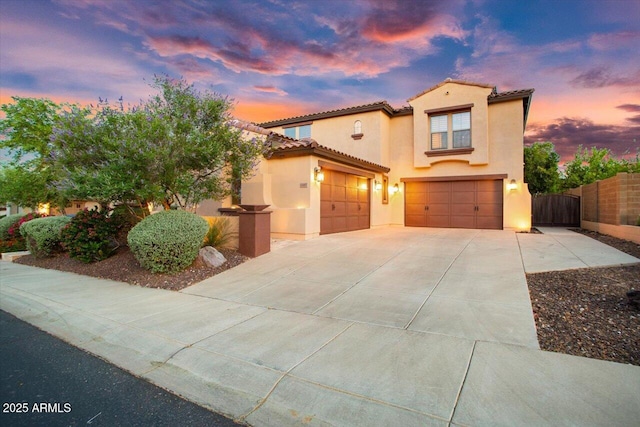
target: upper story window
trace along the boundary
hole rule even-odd
[[[471,148],[471,126],[470,111],[459,111],[451,113],[432,115],[429,116],[430,122],[430,150],[440,150],[464,148]]]
[[[285,136],[296,139],[311,138],[311,124],[305,124],[297,126],[284,128],[284,132]]]
[[[352,135],[351,136],[354,140],[358,140],[362,139],[363,135],[362,130],[362,123],[359,119],[354,122],[354,130]]]

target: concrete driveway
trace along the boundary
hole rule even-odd
[[[177,293],[131,286],[120,283],[2,263],[0,281],[0,308],[178,394],[249,424],[270,426],[293,425],[633,425],[640,416],[640,371],[639,367],[539,351],[525,276],[526,265],[540,272],[550,251],[573,254],[564,265],[617,264],[640,261],[601,244],[589,247],[600,256],[590,257],[579,251],[593,240],[583,236],[524,235],[506,231],[400,228],[387,228],[324,236],[305,242],[295,242]],[[547,269],[563,268],[562,262],[546,262]]]
[[[493,341],[538,348],[535,326],[518,242],[514,233],[476,230],[403,228],[385,228],[324,236],[310,241],[295,243],[265,255],[221,276],[214,277],[182,291],[185,293],[321,317],[422,332],[430,332],[474,340]]]

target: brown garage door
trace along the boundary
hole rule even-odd
[[[502,202],[503,198],[502,180],[472,180],[467,181],[445,181],[411,182],[405,182],[405,225],[410,226],[457,228],[502,229],[503,220],[502,216],[503,208]]]
[[[369,204],[369,190],[368,179],[347,173],[324,169],[324,180],[321,185],[321,216],[320,233],[325,234],[357,230],[369,228],[370,221]]]

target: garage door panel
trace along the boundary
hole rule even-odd
[[[347,217],[345,216],[337,216],[333,218],[332,227],[332,229],[336,231],[336,232],[345,231],[347,230]]]
[[[410,182],[405,184],[406,191],[405,198],[405,224],[414,226],[501,229],[503,212],[503,180],[472,180],[460,181],[442,181]],[[423,216],[422,210],[426,211]]]
[[[321,211],[325,214],[321,216],[327,216],[332,215],[333,211],[332,206],[333,204],[331,200],[324,200],[322,201],[321,202]]]
[[[424,215],[406,215],[405,221],[405,225],[408,226],[423,227],[427,226],[426,219],[426,215],[422,214]]]
[[[331,228],[333,228],[332,223],[333,225],[333,218],[331,217],[321,217],[320,224],[321,230],[333,229]]]
[[[449,193],[451,190],[451,183],[449,182],[429,182],[428,185],[428,191],[430,194],[435,193],[444,192]]]
[[[347,211],[348,215],[358,215],[360,211],[360,207],[358,203],[356,202],[348,202],[347,205]]]
[[[489,217],[477,216],[477,228],[486,229],[502,229],[502,218],[494,216]]]
[[[346,187],[336,186],[334,186],[331,190],[331,195],[332,200],[337,201],[346,201],[347,199],[347,191]]]
[[[321,185],[321,194],[320,233],[324,234],[368,228],[370,223],[368,179],[342,172],[327,170],[325,174],[325,180]]]
[[[407,204],[406,209],[407,216],[408,215],[426,215],[425,205],[421,204]]]
[[[476,187],[475,182],[477,181],[454,181],[452,182],[451,183],[452,191],[455,192],[474,192],[476,191]]]
[[[450,227],[450,216],[448,215],[429,215],[427,224],[429,227],[448,228]]]
[[[330,185],[325,185],[324,182],[321,186],[320,190],[320,194],[321,200],[331,200],[331,197],[332,189]]]
[[[405,200],[407,204],[426,204],[426,193],[407,193],[405,197]]]
[[[346,174],[341,173],[333,171],[331,173],[331,181],[330,183],[335,186],[346,186],[347,184],[347,179]]]
[[[357,201],[358,199],[358,189],[354,187],[347,187],[346,190],[346,200],[351,201]]]
[[[451,228],[461,228],[472,229],[476,228],[476,221],[474,215],[457,215],[451,217]]]
[[[478,193],[477,198],[477,203],[478,205],[487,204],[498,204],[502,205],[502,194],[500,193],[495,193],[481,192],[483,193]]]
[[[472,191],[463,191],[465,192],[459,191],[461,192],[453,192],[451,197],[452,203],[459,204],[475,204],[476,197],[476,193]]]
[[[451,206],[451,212],[452,216],[464,215],[467,216],[474,216],[476,213],[476,208],[475,204],[471,203],[456,203]]]
[[[502,181],[494,180],[496,181],[476,181],[477,183],[477,191],[480,192],[487,192],[502,193]]]
[[[450,202],[450,193],[448,192],[438,192],[434,193],[429,193],[428,196],[428,203],[429,205],[436,204],[449,204]]]
[[[449,204],[430,204],[428,207],[427,214],[428,216],[441,215],[450,215],[451,207]]]
[[[479,205],[477,211],[479,216],[497,216],[502,214],[502,205],[494,204],[486,204],[482,205]]]
[[[356,216],[350,216],[348,217],[347,218],[347,223],[346,228],[349,230],[355,230],[359,229],[359,218]]]

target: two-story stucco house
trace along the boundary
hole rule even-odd
[[[270,158],[263,161],[256,176],[242,185],[242,202],[248,204],[268,204],[273,212],[271,216],[272,234],[281,237],[305,239],[324,234],[393,225],[401,226],[528,230],[531,225],[530,193],[523,179],[523,134],[534,89],[497,92],[495,86],[449,79],[409,99],[409,106],[397,110],[384,101],[354,107],[311,114],[248,126],[246,130],[271,135],[274,150]]]

